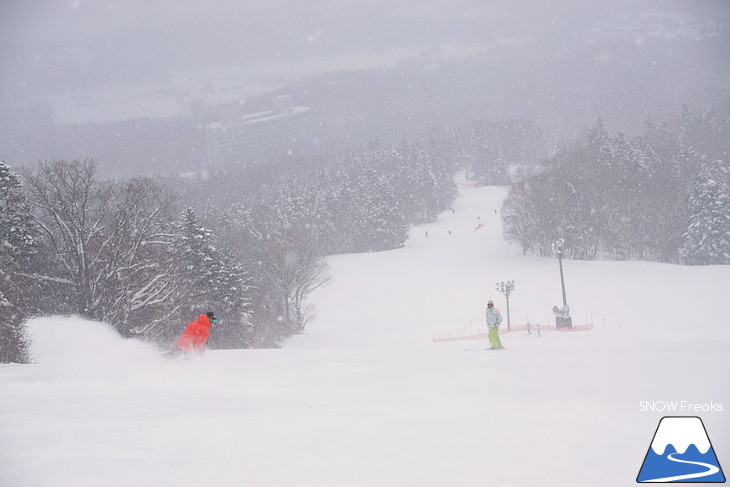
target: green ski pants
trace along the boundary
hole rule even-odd
[[[494,328],[489,328],[488,335],[489,340],[491,348],[497,349],[502,347],[500,338],[499,337],[499,327],[492,327]]]

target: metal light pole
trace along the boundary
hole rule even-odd
[[[572,320],[569,315],[569,308],[567,302],[562,261],[562,255],[563,251],[564,239],[561,238],[555,242],[552,247],[553,251],[557,254],[559,265],[563,305],[561,312],[556,317],[556,326],[560,327],[563,326],[572,327]]]
[[[557,254],[559,265],[561,285],[563,302],[563,310],[568,309],[564,280],[564,275],[562,263],[562,254],[564,241],[561,237],[559,240],[555,242],[553,249]]]
[[[509,297],[515,286],[515,281],[502,281],[496,283],[496,290],[500,292],[505,295],[506,299],[507,325],[508,331],[511,331],[510,315],[509,304]]]

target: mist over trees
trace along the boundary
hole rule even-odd
[[[45,161],[17,173],[0,163],[2,255],[0,358],[4,361],[28,361],[22,324],[30,315],[71,314],[109,322],[124,336],[143,338],[168,347],[194,315],[213,308],[221,318],[209,344],[215,348],[277,347],[285,338],[303,331],[314,314],[306,298],[329,279],[323,257],[339,253],[380,251],[402,246],[410,225],[433,221],[440,212],[449,207],[456,193],[452,175],[461,168],[478,184],[513,185],[501,211],[507,238],[518,242],[524,251],[549,256],[554,240],[564,238],[566,255],[575,258],[647,259],[692,264],[727,264],[730,260],[730,208],[727,134],[730,130],[730,109],[724,107],[692,111],[686,108],[674,120],[646,121],[643,135],[631,138],[620,132],[612,134],[601,120],[582,136],[565,144],[547,159],[544,134],[529,121],[520,120],[479,121],[455,129],[435,128],[414,142],[395,146],[375,144],[335,156],[273,156],[250,165],[186,177],[102,179],[93,160]]]
[[[374,146],[330,159],[271,161],[265,165],[215,173],[206,178],[165,180],[146,177],[104,181],[92,160],[44,161],[18,175],[3,163],[0,168],[3,185],[0,227],[3,232],[1,300],[4,324],[0,338],[0,360],[26,361],[22,323],[29,316],[44,314],[72,314],[112,324],[122,336],[144,338],[168,347],[192,317],[211,309],[221,318],[208,345],[217,348],[277,347],[286,337],[302,332],[314,314],[306,298],[329,279],[323,256],[344,252],[370,252],[402,246],[410,224],[428,222],[449,205],[454,196],[453,167],[433,158],[424,147],[412,143],[399,150]],[[205,225],[199,219],[190,203],[202,209]]]
[[[512,185],[502,210],[506,238],[516,241],[524,251],[549,256],[554,241],[564,237],[566,255],[575,258],[647,259],[692,264],[727,264],[730,260],[730,203],[727,160],[730,123],[728,106],[692,111],[686,108],[673,120],[646,121],[643,134],[630,138],[621,132],[611,133],[602,121],[546,158],[545,136],[533,123],[523,120],[478,121],[454,129],[434,128],[415,141],[395,146],[374,144],[334,156],[271,156],[253,164],[183,177],[143,177],[103,180],[93,160],[44,161],[18,172],[0,163],[0,228],[2,235],[0,358],[5,361],[28,361],[22,325],[28,317],[46,314],[73,314],[110,323],[124,336],[143,338],[169,347],[190,319],[212,308],[221,318],[209,344],[215,348],[271,347],[304,330],[314,314],[307,297],[330,279],[323,257],[339,253],[378,251],[397,248],[406,241],[409,225],[429,222],[450,205],[456,193],[452,176],[461,169],[477,184]]]
[[[335,16],[330,3],[311,2],[305,7],[266,2],[237,3],[214,1],[181,9],[137,0],[118,5],[113,13],[99,4],[49,4],[43,9],[21,2],[5,7],[0,34],[5,55],[0,57],[3,90],[0,94],[0,143],[3,159],[16,168],[34,160],[93,158],[103,173],[122,176],[197,171],[205,161],[205,125],[224,120],[233,108],[247,114],[270,109],[272,97],[288,93],[298,105],[309,107],[318,143],[311,146],[309,155],[341,153],[377,140],[390,145],[417,138],[434,126],[459,127],[469,120],[506,118],[529,120],[544,131],[550,147],[600,118],[632,136],[639,134],[646,114],[659,117],[678,111],[682,103],[697,106],[727,102],[730,59],[725,54],[730,36],[727,1],[664,1],[592,3],[565,0],[558,6],[543,2],[520,3],[468,0],[455,7],[440,0],[413,2],[410,9],[379,0],[377,7],[350,1],[338,4]],[[22,28],[21,10],[51,25],[69,20],[65,14],[88,19],[87,30]],[[166,35],[160,36],[159,19],[164,19]],[[188,8],[205,14],[187,18]],[[104,21],[118,27],[105,32]],[[238,39],[243,50],[230,39]]]
[[[560,148],[547,162],[543,170],[514,186],[504,204],[502,214],[506,237],[519,243],[524,251],[550,255],[553,242],[560,238],[565,239],[565,254],[577,259],[592,259],[600,255],[615,259],[643,259],[692,264],[730,264],[730,198],[727,159],[729,154],[730,110],[725,106],[692,113],[686,108],[672,121],[646,122],[644,134],[630,139],[622,131],[612,135],[601,121],[585,135]]]
[[[382,251],[404,245],[410,225],[431,222],[451,204],[456,193],[452,176],[460,169],[477,185],[512,185],[502,211],[506,236],[527,252],[549,255],[555,239],[564,238],[566,255],[575,258],[645,259],[699,265],[728,263],[728,143],[730,139],[727,44],[730,35],[727,2],[579,2],[461,2],[457,7],[437,0],[405,4],[348,2],[315,2],[302,6],[265,2],[188,4],[131,0],[112,9],[89,2],[1,5],[0,150],[0,200],[0,361],[28,361],[21,324],[32,316],[62,312],[110,322],[124,337],[139,337],[168,347],[194,315],[214,309],[221,318],[209,344],[215,348],[279,346],[288,336],[304,331],[314,315],[307,297],[329,281],[324,257],[339,253]],[[206,158],[206,126],[271,109],[272,98],[284,94],[306,109],[311,131],[298,152],[261,155],[220,168]]]
[[[181,186],[180,192],[194,206],[202,207],[210,226],[243,263],[254,283],[253,312],[254,344],[258,346],[276,344],[284,337],[303,331],[313,314],[306,301],[308,295],[329,280],[323,256],[341,253],[380,251],[399,247],[404,243],[410,224],[433,221],[438,213],[449,206],[455,194],[455,186],[451,178],[454,168],[444,160],[435,158],[421,145],[411,144],[398,149],[376,145],[330,158],[286,158],[245,168],[232,169],[211,174],[202,184],[211,191],[194,191],[202,182],[178,180],[174,183]]]

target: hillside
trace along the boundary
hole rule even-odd
[[[506,352],[465,351],[485,344],[462,341],[432,343],[434,334],[478,332],[487,298],[506,314],[503,297],[494,290],[495,281],[516,280],[510,303],[512,324],[549,323],[552,305],[562,304],[557,260],[520,255],[519,249],[503,242],[498,211],[506,189],[461,187],[453,208],[431,224],[413,228],[404,248],[386,252],[331,256],[332,282],[313,296],[318,318],[280,350],[211,351],[194,361],[166,361],[150,345],[122,340],[103,325],[70,318],[45,318],[32,322],[36,365],[0,365],[0,485],[16,486],[286,486],[441,486],[632,485],[663,412],[641,412],[640,401],[683,400],[693,404],[724,403],[724,412],[676,411],[674,415],[701,415],[721,465],[730,463],[730,395],[724,373],[730,366],[730,330],[725,320],[726,283],[730,281],[729,266],[686,267],[645,262],[564,262],[567,296],[576,322],[593,321],[593,331],[502,334]]]

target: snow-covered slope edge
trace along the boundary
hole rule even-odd
[[[513,323],[549,321],[551,307],[561,301],[556,259],[525,256],[502,240],[498,211],[505,189],[463,187],[455,205],[434,223],[412,229],[405,248],[387,252],[330,257],[333,281],[313,297],[319,313],[305,334],[294,338],[282,350],[209,351],[197,361],[163,361],[147,346],[128,342],[73,319],[49,319],[45,324],[58,327],[47,338],[36,365],[0,365],[0,486],[239,486],[243,483],[260,486],[477,486],[487,482],[508,486],[606,486],[633,484],[662,412],[640,412],[640,401],[673,400],[730,405],[724,372],[730,368],[730,329],[724,320],[729,266],[687,267],[645,262],[564,262],[568,299],[576,321],[592,314],[595,330],[581,333],[506,334],[506,352],[463,352],[479,343],[431,343],[432,334],[480,326],[483,303],[490,296],[505,313],[504,299],[493,290],[495,281],[513,279],[518,283],[510,302]],[[730,451],[730,420],[727,413],[701,414],[721,463]]]

